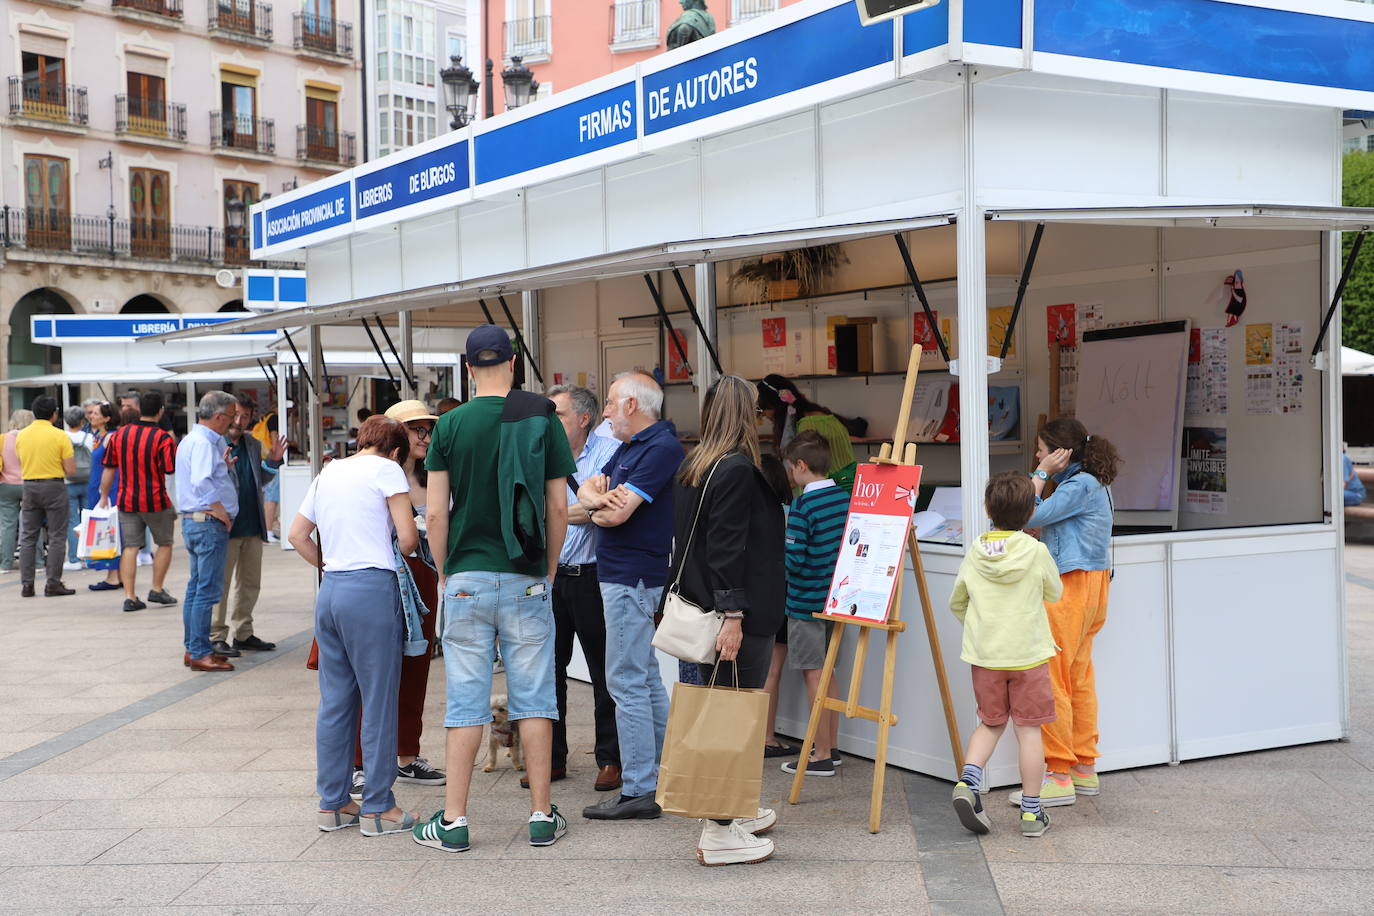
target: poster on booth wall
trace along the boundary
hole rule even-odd
[[[856,618],[881,623],[887,621],[896,585],[903,568],[903,559],[921,477],[920,466],[863,464],[858,467],[842,542],[825,607],[825,616],[837,618]]]
[[[1196,328],[1191,330],[1185,410],[1186,415],[1199,415],[1226,416],[1228,409],[1228,343],[1226,328]]]
[[[913,345],[920,345],[922,352],[922,360],[932,357],[939,359],[939,349],[935,329],[939,327],[939,312],[931,310],[935,323],[933,327],[930,319],[923,311],[917,312],[913,315]]]
[[[1185,427],[1184,434],[1186,486],[1182,511],[1203,514],[1225,514],[1227,510],[1227,432],[1225,428],[1207,427]]]
[[[787,339],[786,318],[780,316],[761,319],[761,330],[763,353],[763,366],[766,374],[785,374],[787,370]]]
[[[689,380],[690,376],[687,363],[682,357],[677,346],[670,339],[667,343],[667,357],[668,367],[667,380],[672,381],[684,381]],[[686,333],[675,328],[672,332],[681,346],[681,352],[690,354]]]
[[[1272,322],[1245,324],[1245,346],[1246,380],[1245,385],[1246,411],[1247,415],[1270,415],[1275,412],[1276,386],[1274,367],[1274,339]]]
[[[1076,315],[1076,306],[1072,303],[1066,303],[1047,307],[1047,346],[1073,347],[1077,346]]]
[[[837,370],[837,363],[835,343],[835,327],[848,321],[847,316],[841,315],[831,315],[826,318],[826,336],[827,370]]]
[[[1299,321],[1281,322],[1276,326],[1275,345],[1275,413],[1286,415],[1302,413],[1306,363],[1302,339],[1303,324]]]
[[[1011,322],[1014,306],[1003,306],[988,309],[988,356],[1001,356],[1003,342],[1012,332]],[[1007,358],[1015,358],[1017,351],[1015,338],[1013,334],[1007,353]]]

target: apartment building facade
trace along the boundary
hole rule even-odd
[[[483,47],[473,51],[492,61],[492,73],[479,75],[485,84],[480,93],[481,110],[492,115],[506,109],[500,72],[517,56],[539,84],[538,97],[564,90],[631,65],[666,50],[665,31],[684,11],[679,0],[482,0],[471,0],[472,33],[484,36]],[[787,6],[797,0],[707,0],[707,7],[719,31]],[[483,8],[488,20],[480,21]],[[474,73],[480,69],[472,62]]]
[[[375,158],[432,138],[448,130],[450,118],[447,114],[439,75],[453,56],[468,59],[468,14],[465,0],[365,0],[364,9],[369,24],[365,86],[370,106],[366,158]]]
[[[299,0],[274,4],[260,0],[8,0],[1,43],[7,93],[0,132],[0,376],[7,379],[60,371],[60,351],[30,342],[29,320],[35,313],[202,312],[241,308],[242,287],[218,272],[248,265],[246,207],[259,199],[350,166],[356,162],[361,83],[353,0]],[[20,388],[0,388],[0,413],[38,393]]]

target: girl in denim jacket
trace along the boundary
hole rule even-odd
[[[1109,551],[1112,525],[1112,507],[1108,487],[1116,477],[1120,458],[1112,443],[1089,433],[1079,420],[1059,418],[1046,424],[1037,438],[1037,469],[1032,474],[1037,507],[1027,527],[1041,529],[1041,536],[1059,570],[1063,587],[1061,600],[1046,605],[1052,634],[1060,652],[1049,663],[1057,717],[1055,722],[1042,726],[1047,772],[1041,794],[1043,806],[1073,805],[1077,794],[1099,795],[1099,782],[1095,770],[1098,737],[1097,706],[1092,659],[1092,642],[1105,623],[1110,577]],[[1052,480],[1056,486],[1048,497],[1043,494]],[[1020,793],[1013,793],[1013,803],[1020,805]]]

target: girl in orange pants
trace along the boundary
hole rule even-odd
[[[1107,488],[1115,478],[1120,458],[1111,442],[1090,434],[1079,420],[1061,419],[1046,423],[1037,441],[1037,470],[1031,474],[1037,495],[1037,508],[1027,527],[1041,529],[1041,537],[1058,566],[1065,592],[1059,601],[1046,605],[1052,635],[1060,651],[1049,663],[1057,720],[1042,727],[1047,771],[1040,798],[1043,806],[1073,805],[1077,795],[1097,795],[1100,789],[1096,772],[1098,725],[1092,651],[1093,639],[1105,624],[1110,577],[1111,499]],[[1043,495],[1051,479],[1057,485],[1049,496]],[[1013,793],[1013,803],[1020,805],[1020,793]]]

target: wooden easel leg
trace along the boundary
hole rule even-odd
[[[884,670],[879,715],[876,754],[875,758],[869,827],[870,833],[879,833],[883,800],[888,744],[892,722],[891,709],[895,677],[897,637],[897,631],[888,631],[886,640]]]
[[[923,613],[932,660],[944,711],[956,771],[961,771],[964,763],[962,744],[937,629],[917,541],[914,531],[908,534],[908,545]]]
[[[818,731],[820,718],[826,710],[825,706],[833,676],[839,648],[844,634],[839,626],[833,627],[818,686],[816,699],[813,704],[807,729],[799,757],[799,763],[788,798],[788,803],[797,805],[805,776],[806,765]]]

